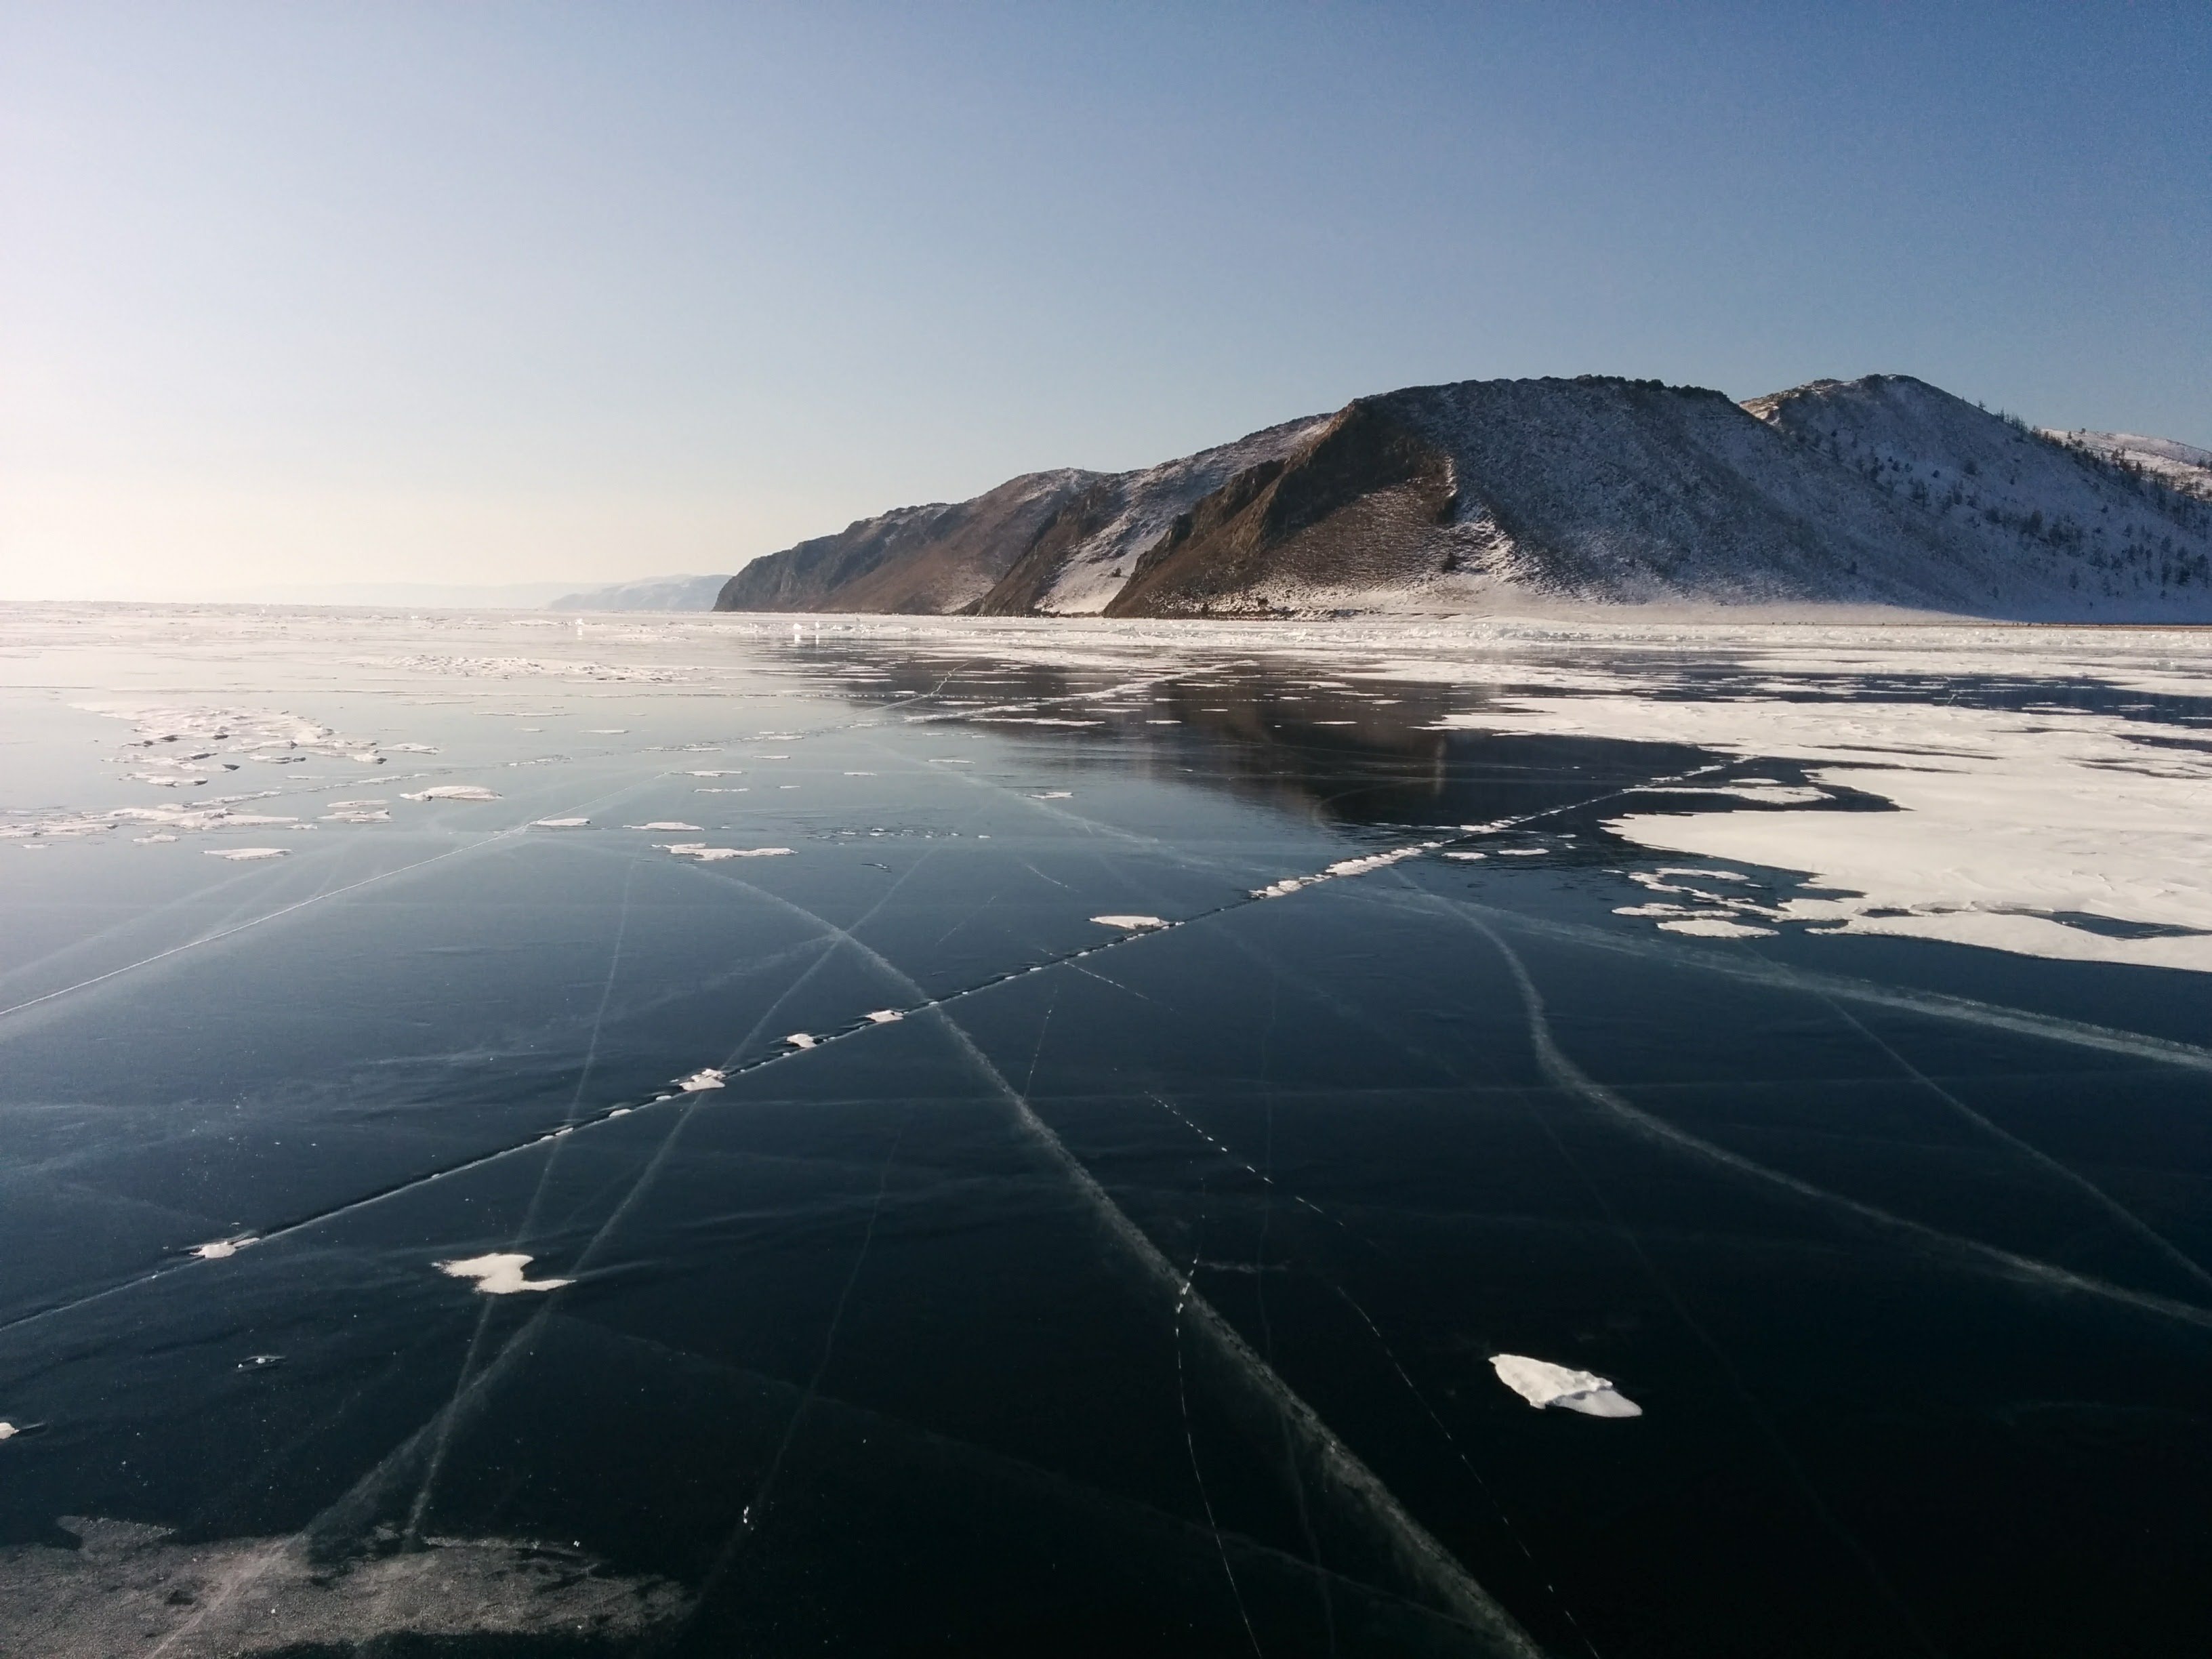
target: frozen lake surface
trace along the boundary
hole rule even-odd
[[[2177,1655],[2212,1643],[2212,672],[2203,633],[1540,623],[1247,625],[29,607],[0,610],[0,1642],[12,1654],[927,1654]]]

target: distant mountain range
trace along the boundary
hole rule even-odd
[[[564,593],[550,600],[544,608],[563,611],[705,611],[712,609],[726,578],[686,574],[641,580]]]
[[[1811,384],[1739,404],[1717,392],[1608,377],[1462,382],[1389,392],[1140,471],[1108,475],[1071,469],[1023,476],[968,501],[902,507],[755,560],[720,586],[715,610],[1162,617],[1520,611],[1590,604],[1890,606],[1992,617],[2107,621],[2212,621],[2212,454],[2173,441],[2121,434],[2036,431],[1906,375]]]

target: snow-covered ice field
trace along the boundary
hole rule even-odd
[[[1607,619],[1250,624],[43,606],[0,611],[0,1651],[264,1654],[436,1642],[438,1652],[2180,1653],[2211,1642],[2212,1480],[2212,636],[2200,631]]]

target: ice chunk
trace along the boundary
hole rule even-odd
[[[1072,792],[1064,790],[1054,790],[1036,793],[1031,798],[1043,800],[1072,799]]]
[[[1500,1380],[1535,1407],[1554,1407],[1595,1417],[1627,1418],[1641,1416],[1641,1407],[1615,1389],[1612,1381],[1592,1373],[1521,1355],[1501,1353],[1492,1356],[1491,1363]]]
[[[439,1269],[451,1276],[477,1279],[476,1289],[480,1292],[496,1295],[531,1291],[550,1291],[574,1283],[569,1279],[527,1279],[523,1271],[535,1257],[527,1254],[495,1252],[476,1257],[437,1262]]]
[[[413,801],[444,800],[488,801],[501,799],[497,793],[482,786],[468,785],[434,786],[417,793],[403,792],[403,799]]]
[[[1773,936],[1777,930],[1743,923],[1718,915],[1700,915],[1657,922],[1660,930],[1700,937],[1734,939]]]
[[[288,855],[289,849],[278,848],[216,848],[205,849],[205,855],[236,861],[243,861],[276,859]]]
[[[699,831],[702,826],[679,821],[653,821],[642,823],[626,825],[628,829],[639,830],[670,832]]]
[[[870,1022],[878,1024],[884,1024],[898,1022],[903,1018],[903,1015],[900,1011],[893,1009],[882,1009],[869,1012],[866,1017]]]
[[[553,829],[573,829],[588,827],[591,821],[586,817],[576,817],[543,819],[535,821],[532,826]]]
[[[704,1067],[693,1073],[678,1079],[678,1088],[688,1092],[722,1088],[725,1085],[726,1076],[724,1070],[710,1067]]]
[[[202,1260],[224,1259],[233,1255],[240,1249],[258,1242],[255,1237],[249,1234],[205,1243],[191,1248],[191,1254]]]
[[[791,855],[793,848],[777,847],[750,848],[714,848],[703,843],[663,844],[663,848],[679,857],[690,857],[702,862],[711,862],[731,859]]]
[[[1446,859],[1466,861],[1479,860],[1486,858],[1486,854],[1481,851],[1464,850],[1445,851],[1442,855]]]
[[[796,1049],[811,1049],[817,1045],[817,1039],[810,1034],[804,1032],[799,1032],[789,1035],[785,1041]]]
[[[1163,928],[1170,925],[1165,920],[1156,916],[1139,915],[1104,915],[1090,918],[1096,924],[1133,931],[1139,931]]]

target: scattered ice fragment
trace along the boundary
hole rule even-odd
[[[1492,1356],[1491,1363],[1500,1380],[1537,1408],[1553,1407],[1600,1418],[1630,1418],[1642,1415],[1642,1407],[1617,1391],[1610,1379],[1526,1356],[1503,1353]]]
[[[425,754],[434,754],[441,751],[435,746],[416,743],[398,743],[387,746],[394,752],[404,752]]]
[[[720,1088],[725,1085],[726,1075],[724,1070],[710,1067],[703,1067],[698,1071],[678,1079],[678,1088],[684,1091],[691,1092]]]
[[[134,838],[138,844],[154,844],[176,842],[179,838],[176,835],[163,832],[158,832],[143,836]]]
[[[627,734],[627,728],[586,728],[585,735],[621,735]]]
[[[403,799],[413,801],[442,800],[486,801],[501,799],[497,793],[482,786],[468,785],[434,786],[421,792],[412,793],[403,792]]]
[[[497,1295],[529,1291],[549,1291],[573,1284],[572,1279],[526,1279],[523,1271],[534,1257],[528,1254],[496,1252],[472,1258],[437,1262],[438,1268],[450,1276],[477,1279],[476,1290],[483,1293]]]
[[[1775,929],[1741,923],[1722,916],[1693,916],[1676,920],[1659,921],[1656,925],[1661,930],[1702,937],[1737,939],[1774,936]]]
[[[544,819],[535,821],[532,826],[553,829],[572,829],[587,827],[591,822],[588,817],[572,817]]]
[[[233,1255],[240,1249],[258,1241],[253,1235],[245,1234],[200,1244],[191,1248],[191,1254],[202,1260],[224,1259]]]
[[[237,1369],[243,1370],[269,1368],[283,1363],[284,1355],[263,1353],[249,1355],[239,1363]]]
[[[1480,860],[1487,855],[1482,852],[1469,850],[1455,850],[1443,853],[1443,856],[1448,859],[1464,861]]]
[[[1163,928],[1170,925],[1164,920],[1156,916],[1139,915],[1103,915],[1090,918],[1095,924],[1133,931],[1140,931]]]
[[[19,1433],[19,1430],[10,1422],[0,1420],[0,1442],[14,1437]]]
[[[849,777],[871,777],[878,775],[872,771],[847,771],[844,775]]]
[[[664,844],[664,849],[677,856],[692,858],[702,862],[711,862],[731,859],[791,855],[793,848],[777,847],[750,848],[714,848],[703,843]]]
[[[1502,856],[1535,856],[1541,855],[1548,849],[1540,847],[1534,848],[1512,848],[1498,849]]]
[[[686,772],[685,775],[705,778],[716,778],[732,775],[744,775],[741,769],[696,769]]]
[[[871,1022],[878,1024],[896,1023],[902,1019],[904,1015],[899,1011],[893,1009],[883,1009],[871,1012],[865,1017]]]
[[[1032,798],[1039,799],[1072,799],[1072,792],[1064,790],[1056,790],[1036,793]]]
[[[817,1047],[817,1039],[805,1031],[789,1035],[785,1040],[794,1048],[804,1050]]]
[[[653,821],[642,823],[626,825],[629,830],[669,832],[698,831],[702,826],[678,821]]]
[[[255,860],[281,858],[287,855],[289,849],[278,848],[216,848],[205,849],[205,855],[236,861]]]

